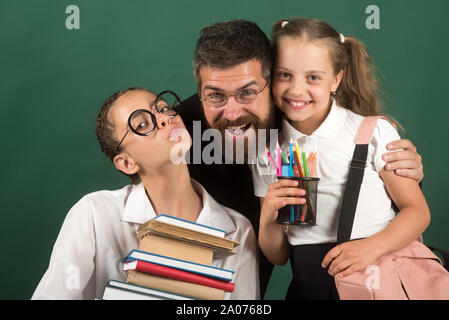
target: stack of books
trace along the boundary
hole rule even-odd
[[[214,300],[229,299],[230,294],[234,289],[234,271],[211,266],[214,257],[224,257],[235,253],[234,249],[240,243],[225,238],[226,231],[199,224],[167,215],[161,214],[138,228],[139,248],[129,252],[125,259],[123,270],[127,272],[127,283],[111,279],[105,289],[103,299],[210,299]]]

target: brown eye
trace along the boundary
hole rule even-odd
[[[139,111],[139,112],[134,113],[130,121],[132,128],[136,131],[140,133],[144,134],[150,131],[153,127],[153,122],[151,118],[151,114],[148,112],[143,111]]]
[[[278,77],[282,80],[287,80],[291,79],[291,74],[290,74],[286,72],[282,72],[280,73],[279,73]]]

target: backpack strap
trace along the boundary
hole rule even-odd
[[[385,118],[381,116],[371,116],[365,118],[362,122],[355,140],[355,147],[346,185],[341,209],[337,237],[337,243],[339,244],[349,241],[351,236],[354,218],[361,186],[365,169],[369,143],[378,118]],[[439,253],[442,257],[444,262],[443,266],[449,271],[449,252],[442,249],[430,246],[426,246],[431,250]],[[422,235],[418,241],[422,242]]]
[[[352,159],[344,193],[342,205],[340,212],[340,216],[337,237],[337,243],[340,244],[349,241],[351,236],[354,218],[361,186],[364,174],[368,152],[368,148],[371,137],[379,116],[369,116],[363,120],[359,128],[355,141],[355,147]]]

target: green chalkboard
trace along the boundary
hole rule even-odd
[[[0,2],[0,81],[1,193],[1,254],[0,299],[29,299],[47,267],[53,244],[66,214],[73,204],[87,193],[102,189],[116,189],[128,183],[127,179],[116,171],[99,149],[94,132],[96,115],[104,99],[116,90],[138,85],[157,91],[173,89],[185,99],[195,91],[191,62],[194,46],[201,28],[214,22],[240,18],[255,21],[269,35],[273,21],[283,18],[302,16],[326,20],[344,34],[359,37],[367,46],[381,74],[387,111],[402,123],[424,159],[425,173],[423,188],[432,212],[432,223],[423,236],[427,243],[449,249],[447,204],[448,184],[445,164],[449,156],[447,141],[449,63],[448,21],[449,2],[442,0],[417,0],[375,1],[379,12],[378,28],[371,29],[366,9],[373,2],[364,0],[317,1],[269,0],[250,1],[232,0],[223,1],[207,0],[188,1],[106,0],[42,0],[38,1],[4,0]],[[265,297],[271,299],[283,299],[291,274],[288,266],[276,267]],[[79,21],[72,20],[66,8],[75,4],[79,10]],[[25,262],[18,262],[19,255]]]

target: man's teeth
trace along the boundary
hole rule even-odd
[[[248,125],[246,124],[239,126],[231,126],[226,129],[234,130],[238,129],[242,129]]]
[[[233,135],[240,135],[244,133],[245,129],[248,125],[249,124],[243,124],[245,125],[237,126],[231,126],[227,127],[227,130],[231,130]]]

